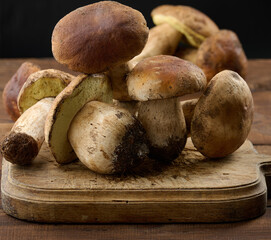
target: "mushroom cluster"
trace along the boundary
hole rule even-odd
[[[232,69],[244,76],[246,59],[237,36],[229,31],[219,31],[218,27],[209,17],[192,7],[164,5],[158,7],[152,11],[153,22],[158,25],[149,30],[143,15],[138,11],[122,4],[112,1],[103,1],[79,8],[64,16],[55,26],[52,36],[52,52],[58,62],[65,65],[71,70],[82,73],[77,76],[51,69],[33,72],[28,78],[20,90],[17,101],[18,108],[22,114],[16,122],[11,131],[1,144],[1,151],[6,160],[18,164],[29,164],[37,155],[44,139],[57,163],[66,164],[78,159],[91,170],[103,174],[123,173],[153,158],[158,161],[171,162],[179,156],[185,146],[187,137],[191,136],[194,145],[205,157],[220,158],[232,153],[243,144],[249,132],[253,116],[253,102],[251,93],[246,83],[238,73],[226,69]],[[181,42],[194,47],[194,63],[173,55]],[[224,43],[225,47],[217,48],[218,44]]]

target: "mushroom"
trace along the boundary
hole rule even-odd
[[[44,125],[47,114],[50,108],[54,98],[46,98],[41,100],[34,105],[29,108],[18,118],[8,135],[3,139],[1,146],[1,153],[6,160],[12,163],[21,165],[30,164],[33,160],[38,154],[42,144],[44,140]]]
[[[119,94],[114,94],[114,98],[123,101],[127,101],[131,100],[127,92],[126,79],[125,78],[137,63],[146,58],[158,55],[172,55],[181,41],[188,42],[192,45],[198,47],[205,38],[215,33],[219,30],[215,23],[208,17],[206,15],[195,9],[190,7],[184,6],[163,5],[154,9],[151,13],[154,23],[158,25],[151,29],[150,29],[148,41],[140,54],[136,56],[127,63],[127,66],[123,66],[119,69],[118,74],[111,74],[113,81],[113,90],[117,89]]]
[[[74,76],[65,72],[59,70],[53,69],[42,70],[31,74],[23,86],[21,90],[18,95],[18,99],[17,102],[19,110],[22,113],[41,99],[48,97],[54,97],[58,95],[74,78]]]
[[[17,98],[21,88],[29,76],[31,74],[40,70],[40,67],[29,62],[24,62],[18,69],[16,72],[7,83],[4,88],[2,98],[3,96],[3,104],[6,111],[13,121],[16,121],[19,117],[21,115],[17,106]]]
[[[226,30],[222,30],[208,38],[203,42],[198,50],[196,64],[202,69],[205,74],[208,81],[212,79],[216,74],[223,70],[231,70],[236,72],[240,74],[244,78],[246,77],[247,69],[247,59],[241,44],[239,40],[237,35],[232,31]]]
[[[126,63],[141,52],[145,45],[147,40],[149,31],[144,16],[138,11],[129,7],[113,1],[102,1],[97,3],[91,4],[77,9],[64,16],[56,25],[53,31],[52,38],[52,51],[54,56],[57,61],[68,66],[72,70],[88,74],[99,73],[108,71],[112,82],[113,90],[113,94],[118,98],[128,99],[128,95],[125,95],[125,91],[118,92],[119,85],[125,88],[125,81],[123,84],[123,77],[126,72]]]
[[[190,45],[195,47],[199,47],[202,42],[208,37],[219,31],[217,26],[208,16],[201,12],[191,7],[187,6],[177,5],[179,6],[169,5],[161,5],[154,9],[151,14],[153,21],[156,25],[164,24],[168,24],[183,34],[184,38]]]
[[[10,132],[5,138],[2,143],[1,150],[4,157],[10,162],[20,164],[29,164],[37,155],[44,140],[44,126],[46,117],[52,103],[52,97],[55,97],[73,78],[73,76],[57,70],[49,69],[36,72],[30,75],[22,87],[18,96],[18,107],[22,115],[18,118]]]
[[[203,90],[206,84],[206,79],[203,72],[196,65],[173,56],[161,55],[147,58],[138,63],[128,76],[127,83],[130,96],[135,100],[139,101],[137,108],[137,117],[141,122],[146,131],[151,144],[150,153],[152,157],[165,160],[171,160],[177,157],[182,150],[185,144],[187,135],[186,130],[185,121],[182,109],[180,105],[181,96],[185,98],[193,97],[193,94]]]
[[[181,48],[174,54],[183,59],[190,61],[194,63],[201,68],[204,72],[208,82],[218,73],[223,70],[232,70],[240,74],[244,78],[246,77],[247,69],[247,59],[241,44],[239,40],[237,35],[232,31],[228,30],[222,30],[209,37],[202,43],[198,49],[192,48],[191,47]]]
[[[92,101],[85,104],[81,110],[76,115],[72,121],[68,133],[68,138],[76,154],[81,162],[94,172],[105,174],[122,173],[137,166],[147,158],[148,151],[148,141],[144,129],[138,120],[134,117],[125,109],[96,101]]]
[[[48,145],[50,150],[58,163],[69,163],[77,158],[67,137],[67,133],[73,118],[74,118],[77,113],[87,102],[92,101],[112,102],[112,91],[110,82],[108,77],[104,74],[97,74],[87,75],[81,74],[74,79],[55,99],[51,108],[48,114],[45,125],[45,140]]]
[[[253,99],[249,87],[238,73],[228,70],[224,70],[213,77],[207,86],[195,107],[194,113],[191,124],[191,138],[194,145],[204,156],[212,158],[220,158],[232,153],[242,145],[247,137],[250,130],[253,119]]]

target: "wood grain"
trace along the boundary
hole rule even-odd
[[[123,222],[133,223],[138,222],[144,223],[151,222],[214,222],[237,221],[253,218],[264,213],[266,206],[267,190],[263,174],[271,174],[271,156],[257,154],[251,143],[247,141],[244,145],[235,152],[224,159],[207,159],[195,150],[190,138],[181,156],[170,165],[164,168],[158,173],[139,176],[135,174],[120,178],[97,174],[84,167],[80,162],[76,162],[62,166],[56,164],[54,159],[49,150],[45,145],[38,156],[30,166],[18,166],[4,161],[2,172],[2,202],[4,211],[13,216],[31,221],[46,222],[100,223]]]

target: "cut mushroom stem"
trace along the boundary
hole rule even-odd
[[[137,166],[146,159],[149,152],[148,145],[148,141],[144,129],[138,120],[131,115],[128,111],[119,107],[96,101],[91,101],[86,104],[77,114],[74,118],[70,126],[68,134],[68,138],[76,154],[81,162],[94,172],[105,174],[122,173]]]
[[[1,148],[1,152],[6,160],[12,163],[21,165],[30,164],[35,157],[37,156],[42,144],[44,140],[44,130],[45,120],[53,101],[53,98],[44,98],[31,107],[22,114],[15,123],[9,134],[5,137],[2,143]]]
[[[155,100],[147,101],[138,103],[138,109],[137,116],[140,121],[147,131],[147,135],[152,145],[151,148],[151,153],[150,157],[169,161],[177,158],[183,149],[185,145],[187,137],[186,130],[186,126],[184,117],[182,109],[179,105],[179,101],[175,98],[168,98],[170,99]]]

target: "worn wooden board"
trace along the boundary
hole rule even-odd
[[[6,213],[15,217],[31,221],[46,222],[99,223],[122,222],[130,223],[141,222],[215,222],[236,221],[253,218],[265,213],[267,197],[267,189],[264,174],[269,174],[271,157],[267,155],[258,154],[249,141],[233,154],[223,159],[215,160],[206,159],[194,149],[190,141],[189,141],[182,155],[171,165],[158,172],[144,176],[132,175],[121,177],[103,176],[92,172],[78,162],[62,166],[55,163],[47,148],[44,147],[35,161],[32,165],[24,167],[13,165],[3,159],[2,174],[2,207]]]

